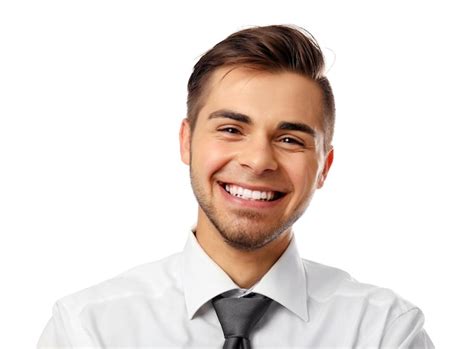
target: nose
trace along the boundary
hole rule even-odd
[[[278,167],[278,163],[274,153],[274,150],[270,141],[264,137],[258,137],[260,138],[249,139],[243,144],[239,152],[238,159],[240,165],[249,169],[256,175],[260,175],[266,172],[275,171]]]

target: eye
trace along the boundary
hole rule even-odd
[[[286,144],[293,145],[304,146],[304,143],[301,141],[292,137],[286,136],[281,138],[280,139],[279,141]]]
[[[219,129],[217,130],[220,132],[231,134],[241,134],[240,130],[238,128],[234,127],[227,126]]]

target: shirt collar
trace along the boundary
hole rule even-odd
[[[219,294],[239,287],[232,280],[206,253],[199,244],[193,232],[190,231],[183,253],[183,266],[182,275],[184,295],[189,319],[193,318],[198,310],[207,302]],[[264,295],[279,303],[305,321],[308,321],[307,296],[307,286],[305,273],[302,261],[297,250],[295,239],[293,237],[288,247],[278,260],[254,287],[253,291]]]

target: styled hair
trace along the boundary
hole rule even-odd
[[[205,102],[205,93],[208,82],[213,72],[218,68],[228,66],[244,66],[270,72],[292,72],[300,74],[312,80],[321,88],[323,96],[323,116],[324,148],[327,152],[330,148],[334,131],[335,115],[335,104],[332,89],[328,80],[324,75],[324,59],[321,49],[312,35],[303,29],[297,27],[282,25],[270,25],[272,26],[254,27],[242,30],[232,34],[204,54],[195,65],[188,82],[187,115],[191,130],[195,127],[198,115]]]

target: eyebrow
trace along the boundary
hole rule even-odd
[[[225,110],[220,110],[212,112],[209,116],[208,119],[209,120],[217,118],[227,118],[250,125],[253,124],[251,118],[248,116],[244,114],[239,113],[223,109]]]
[[[244,123],[249,125],[253,124],[251,117],[247,115],[229,110],[224,109],[222,110],[218,110],[213,112],[209,115],[208,120],[219,118],[226,118],[231,119],[235,121]],[[304,123],[294,122],[286,122],[284,121],[279,123],[277,128],[280,130],[297,131],[302,132],[308,134],[314,138],[316,137],[316,132],[313,128],[308,125]]]
[[[283,130],[297,131],[305,133],[311,135],[314,139],[316,136],[316,131],[308,125],[304,123],[292,122],[282,122],[278,124],[278,129]]]

